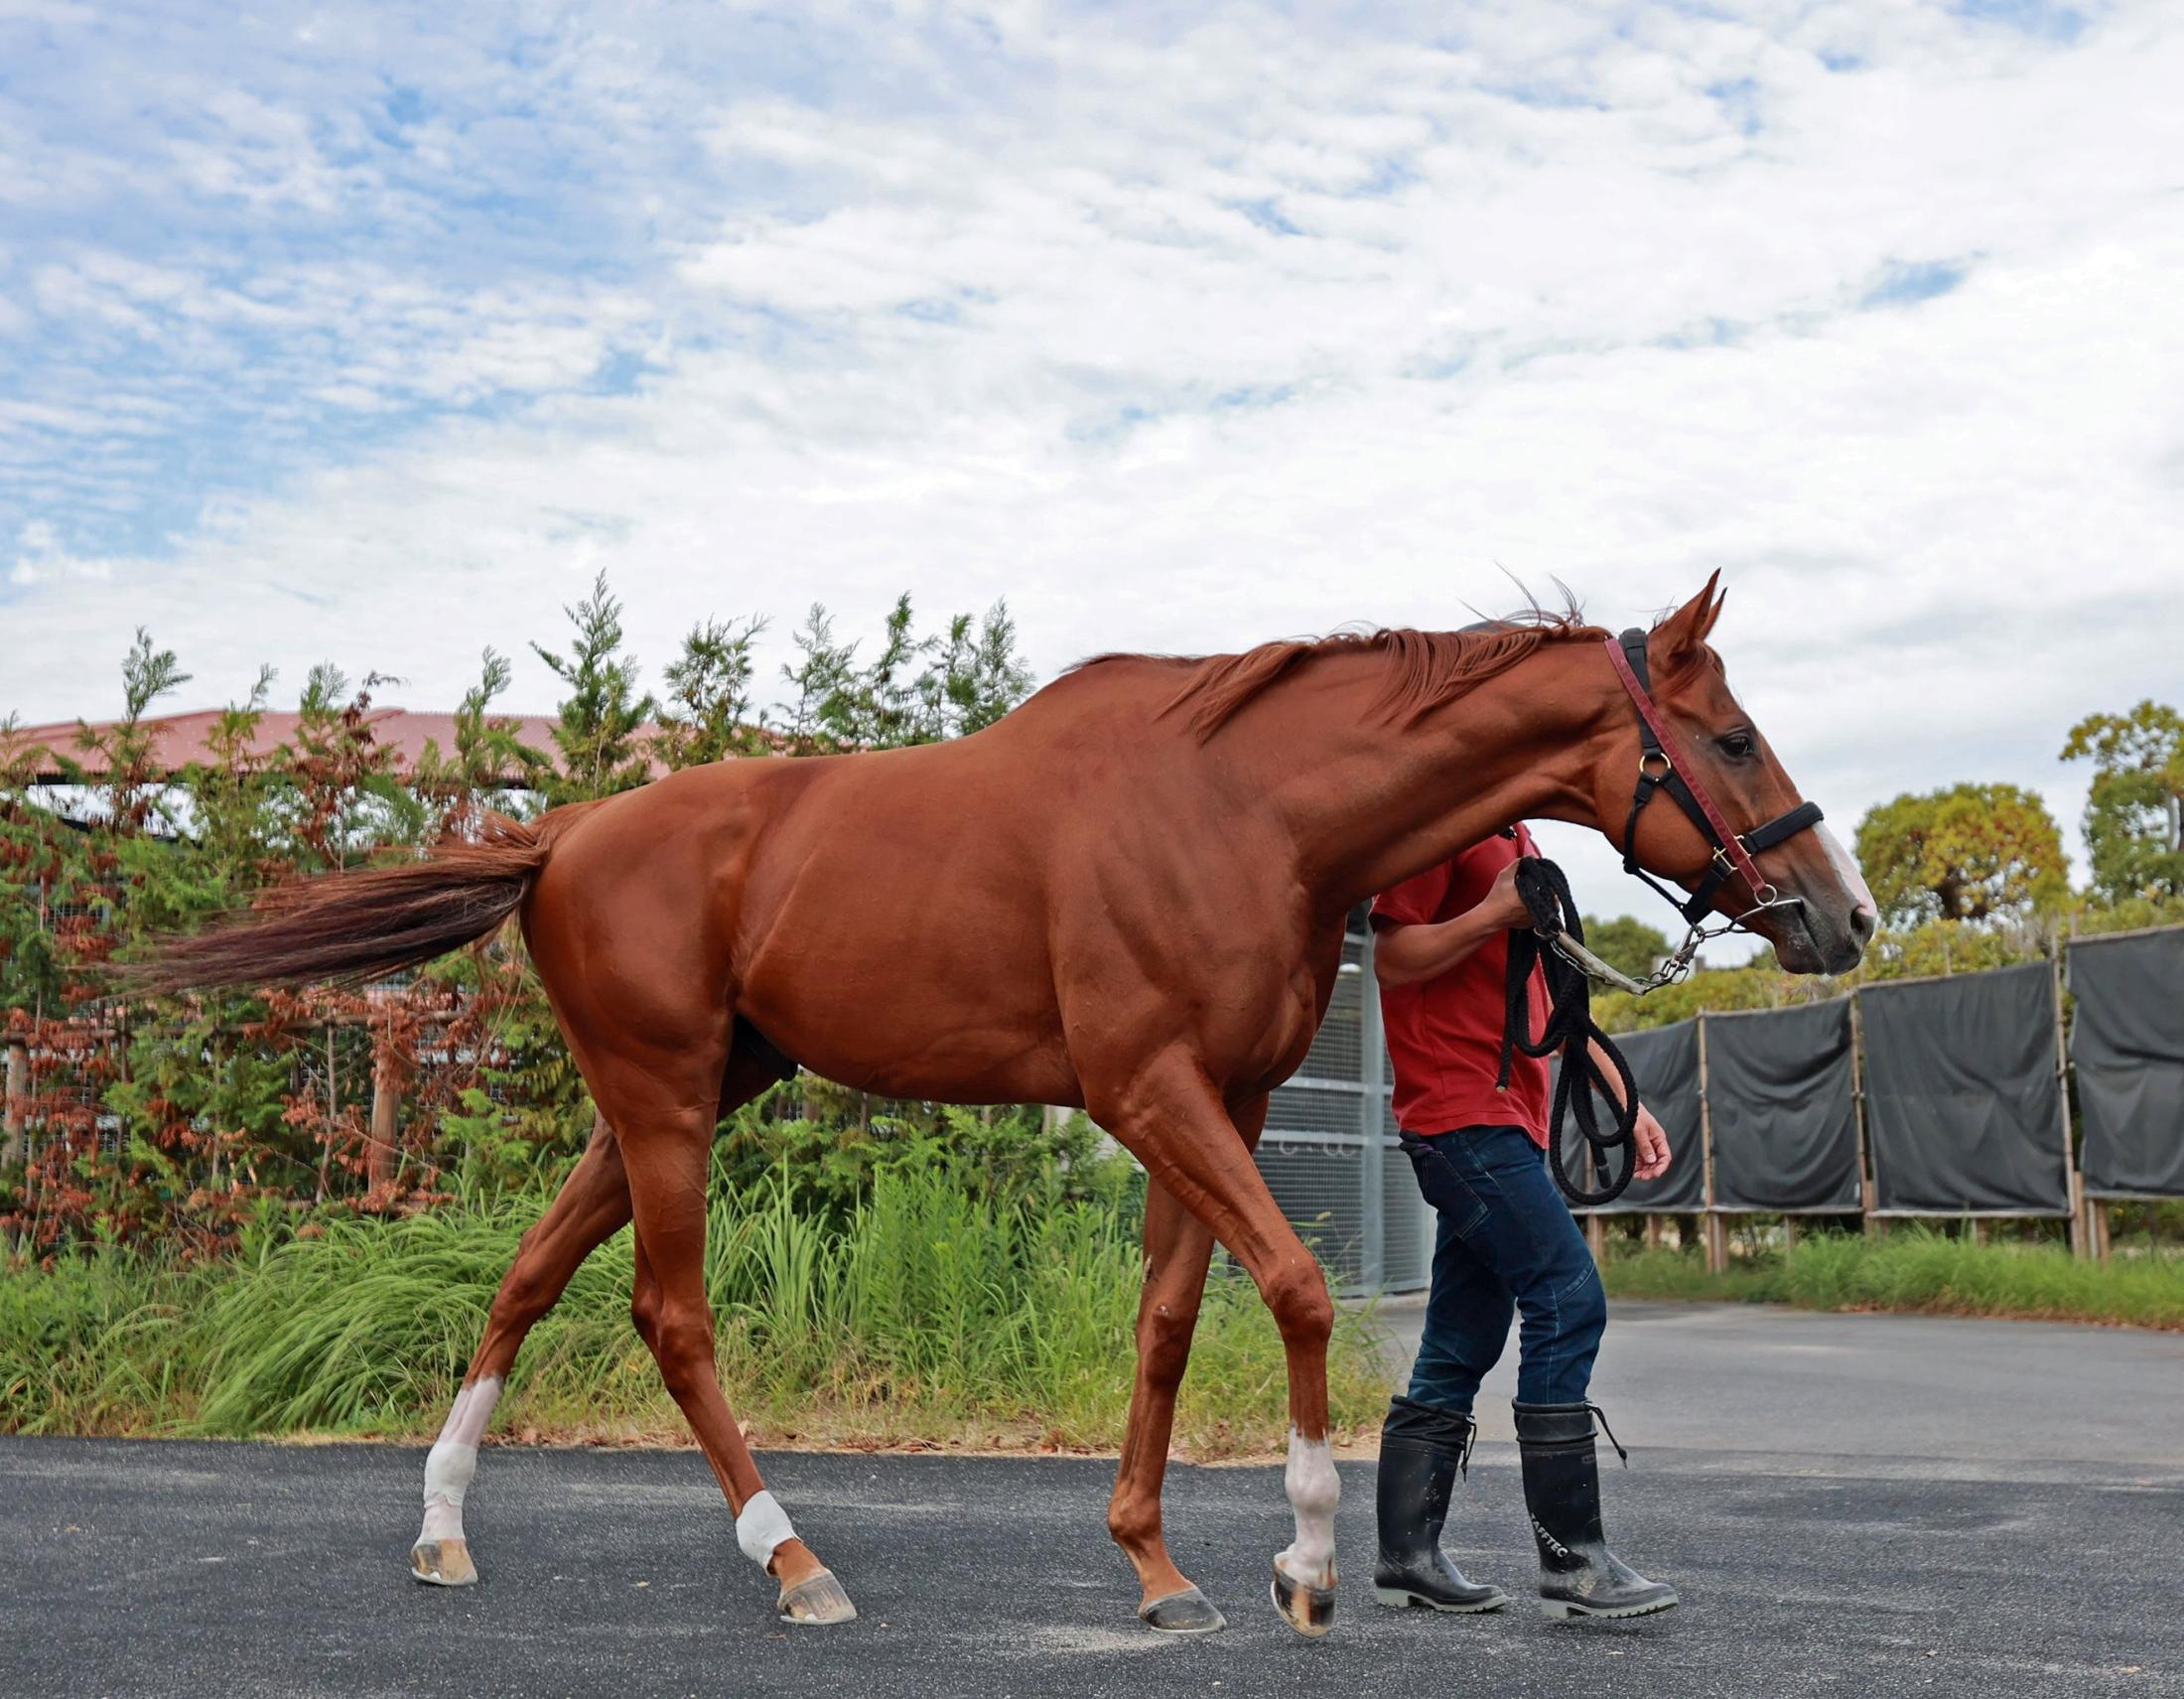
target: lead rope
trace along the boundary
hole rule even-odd
[[[1563,937],[1582,948],[1582,926],[1565,874],[1554,862],[1528,855],[1516,862],[1515,887],[1534,923],[1509,933],[1503,1038],[1496,1089],[1508,1087],[1516,1051],[1541,1060],[1560,1050],[1563,1058],[1550,1117],[1550,1167],[1559,1188],[1571,1203],[1595,1207],[1615,1201],[1628,1187],[1635,1171],[1638,1096],[1629,1065],[1605,1033],[1590,1019],[1590,978],[1552,941]],[[1619,1148],[1626,1153],[1619,1173],[1595,1193],[1568,1172],[1564,1126],[1571,1110],[1596,1172],[1612,1173],[1607,1154]],[[1546,982],[1549,1006],[1542,1037],[1536,1045],[1530,1039],[1530,982],[1536,966]],[[1601,1131],[1595,1094],[1616,1105],[1611,1128]],[[1610,1060],[1621,1092],[1618,1099],[1595,1055],[1595,1047]]]

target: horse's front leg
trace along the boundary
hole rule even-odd
[[[1275,1558],[1271,1593],[1281,1614],[1301,1633],[1324,1634],[1333,1622],[1336,1574],[1333,1521],[1340,1486],[1331,1455],[1326,1360],[1334,1313],[1322,1270],[1276,1203],[1206,1066],[1187,1047],[1177,1043],[1131,1069],[1113,1089],[1081,1070],[1091,1111],[1169,1194],[1206,1227],[1251,1275],[1283,1338],[1287,1357],[1292,1430],[1285,1487],[1297,1520],[1297,1539]]]

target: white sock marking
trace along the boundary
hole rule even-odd
[[[1336,1580],[1334,1517],[1341,1488],[1328,1440],[1310,1441],[1292,1428],[1284,1485],[1296,1518],[1297,1539],[1275,1560],[1293,1580],[1315,1587],[1332,1587]]]
[[[478,1446],[488,1423],[503,1383],[499,1377],[488,1377],[464,1387],[457,1395],[439,1437],[428,1455],[424,1492],[424,1513],[419,1543],[464,1538],[462,1508],[467,1488],[475,1475]]]
[[[790,1519],[769,1490],[762,1489],[750,1499],[736,1519],[736,1530],[739,1547],[745,1555],[763,1568],[768,1565],[776,1547],[796,1537]]]

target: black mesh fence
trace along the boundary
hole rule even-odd
[[[1706,1021],[1706,1095],[1711,1124],[1715,1208],[1732,1211],[1801,1212],[1855,1212],[1861,1201],[1852,1035],[1848,998],[1763,1013],[1708,1016]]]
[[[2068,950],[2069,980],[2076,1004],[2070,1039],[2083,1131],[2081,1165],[2086,1193],[2096,1197],[2184,1198],[2184,928],[2150,933],[2075,941]]]
[[[1946,978],[1870,985],[1858,993],[1865,1062],[1866,1127],[1875,1175],[1876,1212],[2068,1214],[2071,1207],[2066,1138],[2063,1122],[2053,969],[2043,962]]]
[[[1944,978],[1871,983],[1850,997],[1767,1012],[1714,1014],[1617,1038],[1645,1103],[1662,1122],[1676,1157],[1661,1180],[1634,1184],[1602,1212],[1678,1214],[1706,1209],[1709,1130],[1713,1210],[1722,1213],[1858,1213],[1865,1201],[1860,1159],[1859,1064],[1864,1064],[1863,1137],[1872,1172],[1874,1213],[2069,1215],[2072,1204],[2052,965],[2034,963]],[[1428,1279],[1435,1225],[1395,1143],[1366,941],[1355,936],[1345,944],[1345,973],[1304,1068],[1274,1094],[1260,1164],[1282,1207],[1344,1278],[1401,1290]],[[2083,1189],[2090,1198],[2184,1198],[2184,926],[2146,933],[2073,941],[2067,964],[2077,1006],[2069,1040],[2083,1121]],[[1381,1103],[1379,1161],[1367,1147],[1367,1104]]]

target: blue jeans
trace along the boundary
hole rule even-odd
[[[1423,1336],[1408,1394],[1414,1401],[1468,1413],[1483,1376],[1499,1360],[1515,1314],[1522,1313],[1517,1400],[1531,1404],[1582,1403],[1606,1321],[1604,1292],[1586,1244],[1545,1164],[1544,1154],[1521,1127],[1481,1125],[1425,1138],[1405,1131],[1401,1138],[1425,1197],[1437,1212],[1436,1244]]]

